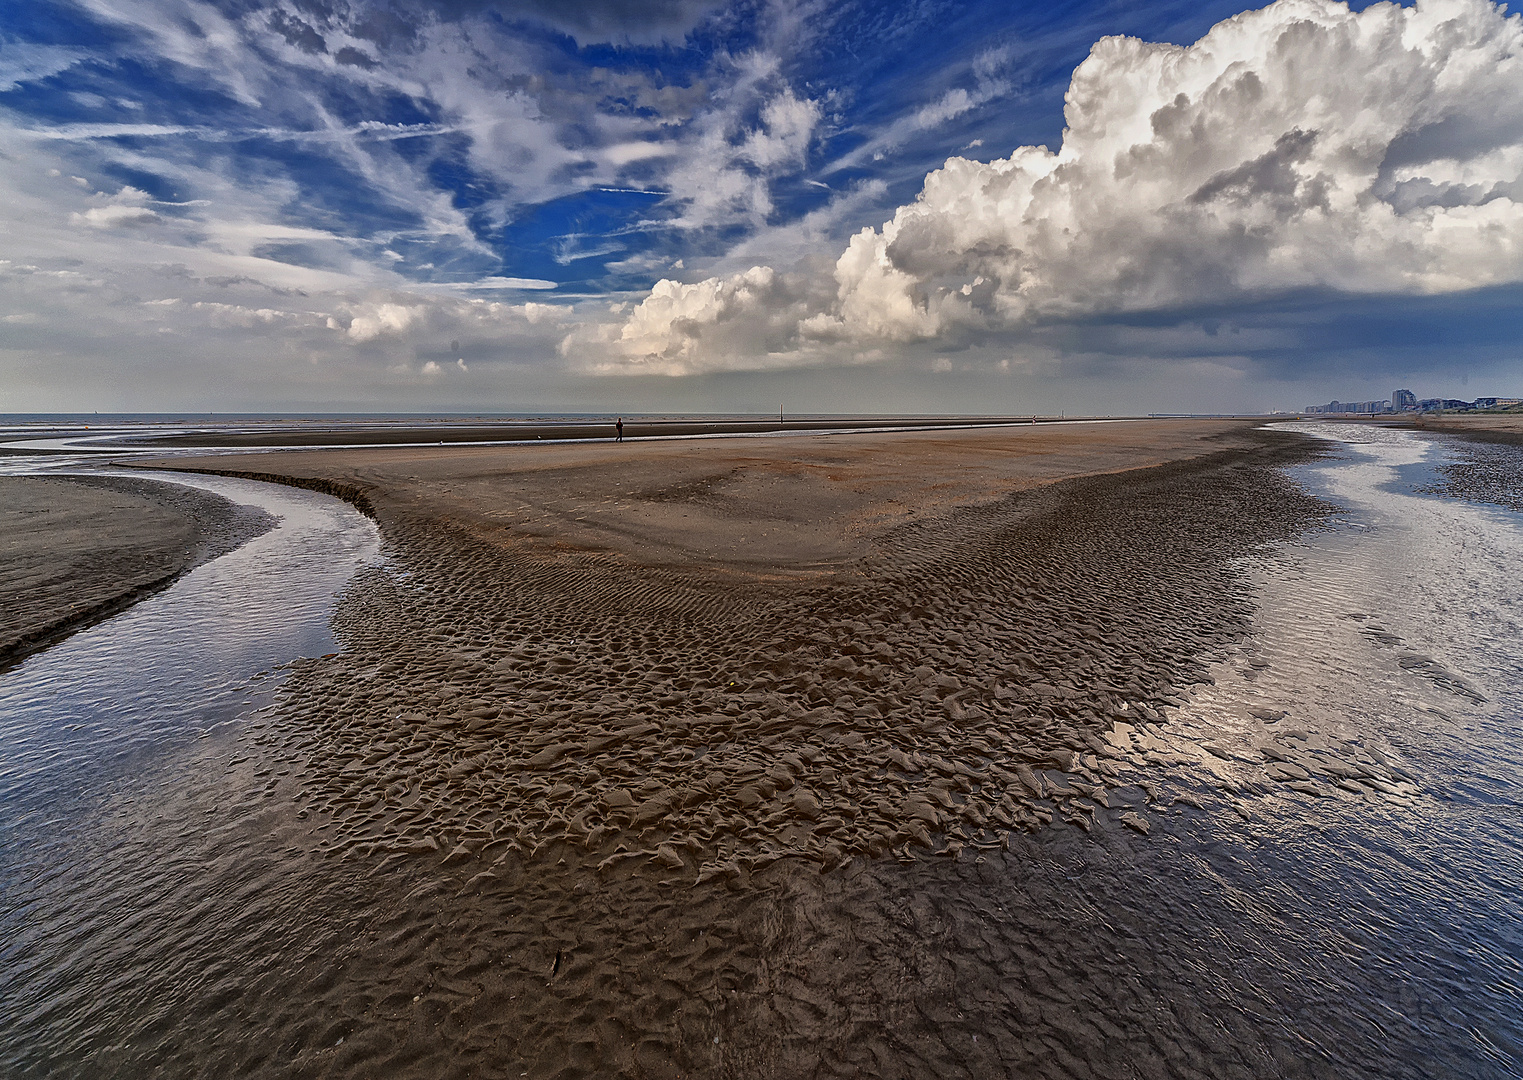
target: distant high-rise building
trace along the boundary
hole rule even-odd
[[[1406,389],[1398,389],[1392,392],[1391,403],[1394,411],[1414,410],[1417,406],[1417,399],[1413,391]]]
[[[1380,414],[1390,411],[1390,404],[1385,400],[1358,402],[1341,402],[1336,399],[1324,405],[1308,405],[1302,411],[1308,414]]]

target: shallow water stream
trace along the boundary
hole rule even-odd
[[[325,495],[238,479],[135,472],[137,478],[158,478],[216,493],[236,503],[257,506],[280,520],[274,528],[238,549],[191,571],[168,589],[31,657],[0,675],[0,1008],[13,1022],[47,1014],[52,1018],[25,1029],[27,1042],[65,1041],[81,1015],[86,1026],[98,1025],[100,1001],[88,1002],[79,1017],[49,1012],[47,972],[68,970],[63,958],[79,947],[84,931],[111,933],[152,918],[151,910],[134,910],[113,890],[110,854],[99,849],[101,819],[182,764],[190,746],[223,726],[246,720],[272,700],[285,662],[338,649],[327,624],[338,590],[379,552],[375,525],[341,501]],[[107,971],[103,983],[129,973]]]
[[[267,703],[278,665],[300,656],[318,655],[338,648],[326,623],[336,593],[360,567],[376,559],[380,543],[374,524],[338,499],[306,491],[233,478],[189,476],[135,472],[135,478],[168,480],[262,509],[281,520],[275,528],[238,549],[197,568],[163,592],[32,657],[0,677],[0,811],[5,815],[1,845],[28,829],[31,813],[65,814],[187,738],[252,712],[252,703]]]
[[[1523,603],[1523,514],[1459,497],[1469,493],[1448,481],[1473,454],[1467,442],[1379,428],[1314,424],[1283,426],[1335,440],[1336,456],[1292,470],[1303,484],[1343,509],[1329,529],[1252,564],[1260,605],[1253,631],[1159,732],[1132,739],[1138,757],[1182,752],[1200,762],[1164,771],[1175,795],[1188,790],[1213,814],[1205,819],[1175,805],[1178,884],[1193,882],[1224,905],[1215,916],[1202,911],[1201,931],[1223,939],[1223,949],[1197,951],[1190,965],[1207,980],[1238,964],[1250,985],[1270,998],[1263,1030],[1279,1029],[1313,1073],[1372,1076],[1523,1076]],[[1487,445],[1487,460],[1510,455],[1511,492],[1523,490],[1523,451]]]

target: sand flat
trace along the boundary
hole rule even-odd
[[[230,761],[214,746],[141,824],[140,852],[177,852],[198,870],[180,883],[156,880],[162,859],[137,857],[122,875],[169,909],[129,944],[135,957],[207,937],[205,897],[224,897],[215,988],[149,970],[159,1007],[128,1037],[81,1045],[79,1059],[128,1073],[415,1077],[498,1073],[536,1077],[1042,1075],[1053,1046],[1081,1039],[1101,1075],[1128,1075],[1187,1053],[1200,1063],[1179,1075],[1227,1075],[1213,1032],[1151,1023],[1123,1045],[1108,1025],[1137,1004],[1108,974],[1081,921],[1064,931],[1064,871],[1024,900],[1019,891],[1045,873],[1054,836],[1119,854],[1117,890],[1126,892],[1129,843],[1159,844],[1161,810],[1137,771],[1183,689],[1207,676],[1205,661],[1243,632],[1253,611],[1240,560],[1255,544],[1293,537],[1325,511],[1274,468],[1316,452],[1313,439],[1227,423],[1193,421],[994,432],[475,450],[429,448],[244,456],[190,463],[344,492],[376,513],[391,558],[352,583],[334,617],[343,652],[293,663],[274,715],[241,733]],[[1062,935],[1051,969],[1030,966],[1031,941]],[[119,875],[94,876],[106,911]],[[769,534],[794,524],[810,542]]]
[[[614,552],[645,565],[726,567],[757,572],[808,573],[839,565],[864,553],[871,538],[889,527],[1067,478],[1148,467],[1246,445],[1256,420],[1160,420],[1036,425],[953,431],[498,447],[425,446],[167,459],[160,466],[322,481],[362,495],[394,529],[410,522],[449,522],[480,535],[549,549]]]
[[[312,811],[333,819],[325,847],[370,858],[438,853],[451,862],[539,857],[569,845],[601,873],[645,866],[690,883],[718,878],[737,882],[782,857],[834,867],[851,858],[1000,846],[1009,832],[1041,830],[1057,817],[1089,827],[1108,788],[1104,735],[1118,718],[1150,718],[1203,670],[1199,659],[1238,632],[1246,611],[1231,561],[1248,544],[1292,534],[1316,510],[1268,465],[1305,452],[1306,440],[1229,421],[1163,421],[997,430],[514,448],[396,448],[238,456],[179,463],[185,467],[276,477],[345,493],[375,512],[395,561],[358,584],[337,617],[346,653],[298,664],[285,698],[291,738],[312,739]]]

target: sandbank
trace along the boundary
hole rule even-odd
[[[107,616],[168,585],[187,570],[235,546],[268,527],[262,518],[215,495],[169,483],[125,476],[0,476],[0,667]]]
[[[191,981],[168,974],[139,1038],[118,1041],[89,1060],[125,1071],[300,1076],[957,1076],[1163,1073],[1246,1074],[1215,1027],[1155,1010],[1084,933],[1087,919],[1123,919],[1131,853],[1166,812],[1132,760],[1161,752],[1154,734],[1211,657],[1243,634],[1253,614],[1241,556],[1317,524],[1327,512],[1275,468],[1317,453],[1315,439],[1224,422],[1182,421],[997,431],[503,449],[419,448],[267,454],[171,464],[279,479],[344,495],[378,518],[390,559],[352,583],[334,617],[343,652],[293,664],[275,713],[248,728],[232,761],[208,760],[159,802],[138,846],[218,869],[216,881],[142,882],[146,894],[171,889],[167,934],[206,935],[207,897],[226,896],[227,964]],[[1096,912],[1065,908],[1068,875],[1103,854],[1119,902]]]
[[[642,565],[796,575],[838,567],[867,552],[875,536],[895,526],[1077,476],[1140,469],[1255,444],[1257,421],[1162,420],[1031,425],[947,431],[497,447],[422,446],[310,451],[168,459],[148,465],[305,484],[352,499],[397,537],[418,526],[449,524],[481,538],[547,551],[615,554]]]
[[[284,699],[292,730],[314,738],[312,809],[337,816],[324,845],[383,858],[438,852],[451,860],[493,862],[569,846],[603,870],[650,865],[680,881],[735,880],[786,856],[832,867],[856,857],[1001,845],[1010,831],[1042,829],[1057,816],[1090,828],[1104,814],[1113,722],[1149,722],[1203,671],[1202,660],[1240,631],[1249,612],[1231,562],[1255,543],[1291,536],[1321,511],[1270,466],[1306,454],[1308,439],[1223,421],[1172,421],[1037,429],[526,448],[388,448],[175,461],[176,466],[284,480],[345,495],[377,516],[393,563],[359,581],[336,618],[346,652],[299,664]]]

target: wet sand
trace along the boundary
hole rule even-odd
[[[313,808],[339,815],[327,845],[385,855],[430,850],[489,869],[499,859],[568,844],[593,854],[602,873],[649,866],[677,881],[746,881],[756,869],[792,856],[831,870],[848,859],[1000,846],[1011,831],[1037,831],[1057,817],[1086,828],[1103,814],[1115,721],[1151,721],[1245,616],[1223,564],[1250,544],[1291,535],[1313,510],[1286,485],[1258,475],[1275,437],[1232,430],[1238,448],[1140,473],[1096,475],[1046,487],[1036,477],[1140,457],[1138,433],[1121,428],[1072,434],[1070,444],[990,459],[1009,437],[831,439],[779,451],[650,451],[630,469],[551,453],[538,471],[490,472],[474,489],[457,462],[455,487],[387,489],[368,471],[362,481],[407,576],[376,575],[339,615],[352,652],[303,669],[287,703],[301,728],[326,732],[324,755],[345,763]],[[1160,426],[1153,454],[1180,453],[1209,432]],[[1260,486],[1250,501],[1232,490],[1252,473]],[[496,514],[529,517],[528,529],[493,522]]]
[[[537,1077],[1494,1077],[1520,1059],[1508,989],[1515,934],[1462,932],[1477,913],[1454,844],[1488,810],[1428,793],[1432,778],[1379,723],[1344,723],[1340,697],[1312,708],[1306,684],[1336,684],[1377,719],[1415,683],[1464,706],[1472,688],[1373,612],[1378,590],[1334,562],[1275,581],[1294,600],[1274,634],[1255,615],[1253,549],[1324,523],[1328,512],[1273,468],[1318,452],[1297,435],[1205,426],[1071,433],[1071,445],[966,443],[980,434],[700,447],[625,464],[588,446],[568,459],[445,449],[210,460],[344,491],[380,520],[392,558],[348,589],[336,620],[344,652],[295,664],[275,710],[203,741],[103,807],[69,859],[45,860],[14,896],[20,929],[0,951],[0,1073],[26,1076]],[[781,540],[740,547],[753,505],[815,538],[797,558]],[[1373,683],[1341,665],[1365,647],[1403,661]],[[1434,907],[1403,908],[1390,869],[1407,866]],[[713,482],[719,453],[753,455],[729,484]],[[671,538],[690,519],[704,541]],[[1422,749],[1449,723],[1436,711]]]
[[[1523,441],[1523,414],[1513,413],[1479,414],[1451,413],[1439,415],[1430,414],[1414,415],[1375,415],[1368,419],[1341,417],[1326,422],[1335,423],[1366,424],[1423,431],[1447,433],[1482,440],[1517,444]]]
[[[1159,752],[1163,714],[1245,630],[1253,608],[1238,557],[1317,523],[1325,512],[1272,467],[1313,453],[1305,439],[1228,424],[1168,423],[993,434],[856,436],[782,442],[497,451],[309,453],[201,463],[343,491],[378,516],[392,561],[352,585],[335,620],[346,651],[295,664],[277,714],[199,760],[102,827],[102,870],[81,888],[87,910],[156,909],[124,932],[107,918],[47,971],[55,1014],[120,997],[124,1016],[6,1058],[21,1073],[334,1076],[1262,1075],[1306,1052],[1220,998],[1221,1016],[1160,1013],[1178,972],[1168,956],[1137,952],[1139,979],[1115,982],[1116,960],[1087,946],[1084,925],[1102,916],[1143,935],[1156,910],[1126,892],[1130,846],[1157,832],[1166,808],[1128,763]],[[1103,865],[1118,903],[1104,914],[1064,908],[1064,875]],[[219,961],[195,966],[165,942],[217,940]],[[158,951],[165,957],[130,980],[108,974]]]
[[[1463,442],[1458,458],[1440,467],[1438,481],[1423,488],[1427,493],[1490,503],[1513,510],[1523,510],[1523,484],[1519,484],[1519,469],[1514,448],[1523,444],[1523,415],[1515,414],[1425,416],[1393,421],[1355,421],[1351,423],[1408,429],[1443,436],[1454,436]]]
[[[250,539],[269,526],[263,518],[214,495],[170,484],[128,477],[0,476],[0,667],[85,626],[90,625],[167,586],[184,572]]]

